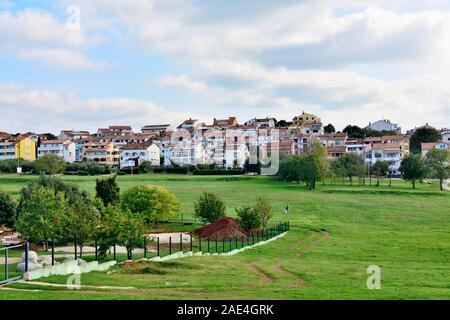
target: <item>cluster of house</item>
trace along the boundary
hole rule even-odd
[[[212,124],[206,124],[196,119],[187,119],[174,129],[169,124],[144,126],[139,132],[134,132],[130,126],[113,126],[98,129],[95,134],[87,131],[65,130],[61,131],[57,140],[47,139],[48,135],[29,133],[16,136],[0,132],[0,160],[19,159],[34,160],[47,154],[56,154],[69,163],[85,161],[91,161],[105,165],[123,168],[136,167],[146,160],[155,166],[214,164],[223,168],[243,167],[249,159],[261,158],[276,154],[282,157],[307,151],[314,140],[320,141],[327,148],[329,158],[339,157],[346,153],[355,153],[361,156],[367,165],[371,165],[380,160],[389,161],[392,174],[398,174],[401,160],[409,154],[409,137],[415,130],[408,131],[405,135],[401,134],[401,128],[388,120],[382,120],[369,124],[367,128],[376,131],[396,132],[396,135],[356,139],[350,138],[344,133],[326,134],[321,119],[315,115],[303,112],[284,127],[278,126],[274,118],[254,118],[240,125],[235,116],[224,119],[214,119]],[[450,129],[442,129],[443,141],[436,143],[426,143],[421,146],[423,154],[434,148],[450,149]]]

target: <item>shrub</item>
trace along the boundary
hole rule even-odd
[[[52,175],[58,174],[63,172],[66,166],[64,159],[54,154],[46,154],[40,158],[35,161],[35,168],[38,173]]]
[[[116,175],[102,179],[96,179],[96,197],[102,199],[104,206],[113,205],[119,204],[120,200],[120,189],[116,181]]]
[[[194,205],[194,212],[195,216],[205,222],[212,222],[225,215],[226,208],[224,203],[215,193],[204,192],[196,201]]]
[[[259,229],[261,226],[261,221],[259,213],[253,208],[251,207],[242,207],[244,208],[235,209],[236,211],[239,222],[241,228],[245,230],[250,230]]]
[[[0,226],[13,227],[16,220],[16,204],[12,199],[9,194],[1,192],[0,193]]]
[[[255,203],[253,207],[253,210],[258,214],[261,226],[264,230],[267,226],[268,222],[273,216],[273,210],[271,205],[267,198],[259,197],[261,198],[257,198]]]
[[[121,199],[121,208],[125,211],[129,210],[133,214],[141,216],[146,222],[156,222],[160,220],[169,218],[175,215],[179,208],[179,202],[176,197],[165,188],[158,186],[134,186],[123,193]]]

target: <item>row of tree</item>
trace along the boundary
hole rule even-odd
[[[389,173],[390,171],[389,163],[385,161],[377,161],[372,167],[367,167],[361,157],[353,153],[346,153],[342,156],[331,160],[327,160],[327,155],[326,148],[318,142],[313,142],[311,152],[298,155],[293,155],[282,161],[281,160],[278,176],[281,180],[289,182],[304,182],[309,189],[314,189],[317,181],[330,177],[347,177],[352,185],[354,177],[364,177],[368,174],[377,176],[377,186],[379,186],[379,178]],[[439,179],[441,191],[442,190],[444,181],[449,178],[450,172],[450,151],[439,149],[429,151],[424,159],[421,155],[412,154],[406,157],[401,161],[400,171],[404,179],[412,182],[414,189],[417,182],[427,178]]]

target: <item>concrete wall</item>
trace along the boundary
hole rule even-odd
[[[112,261],[100,264],[96,261],[87,263],[79,266],[77,265],[77,261],[74,260],[56,265],[51,267],[44,268],[28,272],[24,274],[24,279],[29,281],[38,279],[44,277],[48,277],[54,275],[66,275],[80,273],[86,273],[94,271],[105,271],[116,264],[116,261]]]
[[[195,256],[215,256],[219,255],[224,256],[232,256],[239,253],[259,246],[264,245],[284,236],[288,233],[286,232],[265,241],[261,241],[253,245],[244,247],[243,248],[235,249],[229,252],[223,253],[205,253],[199,252],[193,253],[192,251],[186,252],[177,252],[173,254],[167,256],[148,259],[148,261],[161,262],[188,257]]]

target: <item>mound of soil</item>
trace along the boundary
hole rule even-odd
[[[244,231],[240,229],[239,224],[237,219],[229,217],[222,217],[208,225],[197,229],[192,232],[204,238],[209,238],[214,240],[216,239],[220,240],[238,237],[239,238],[245,236]]]

